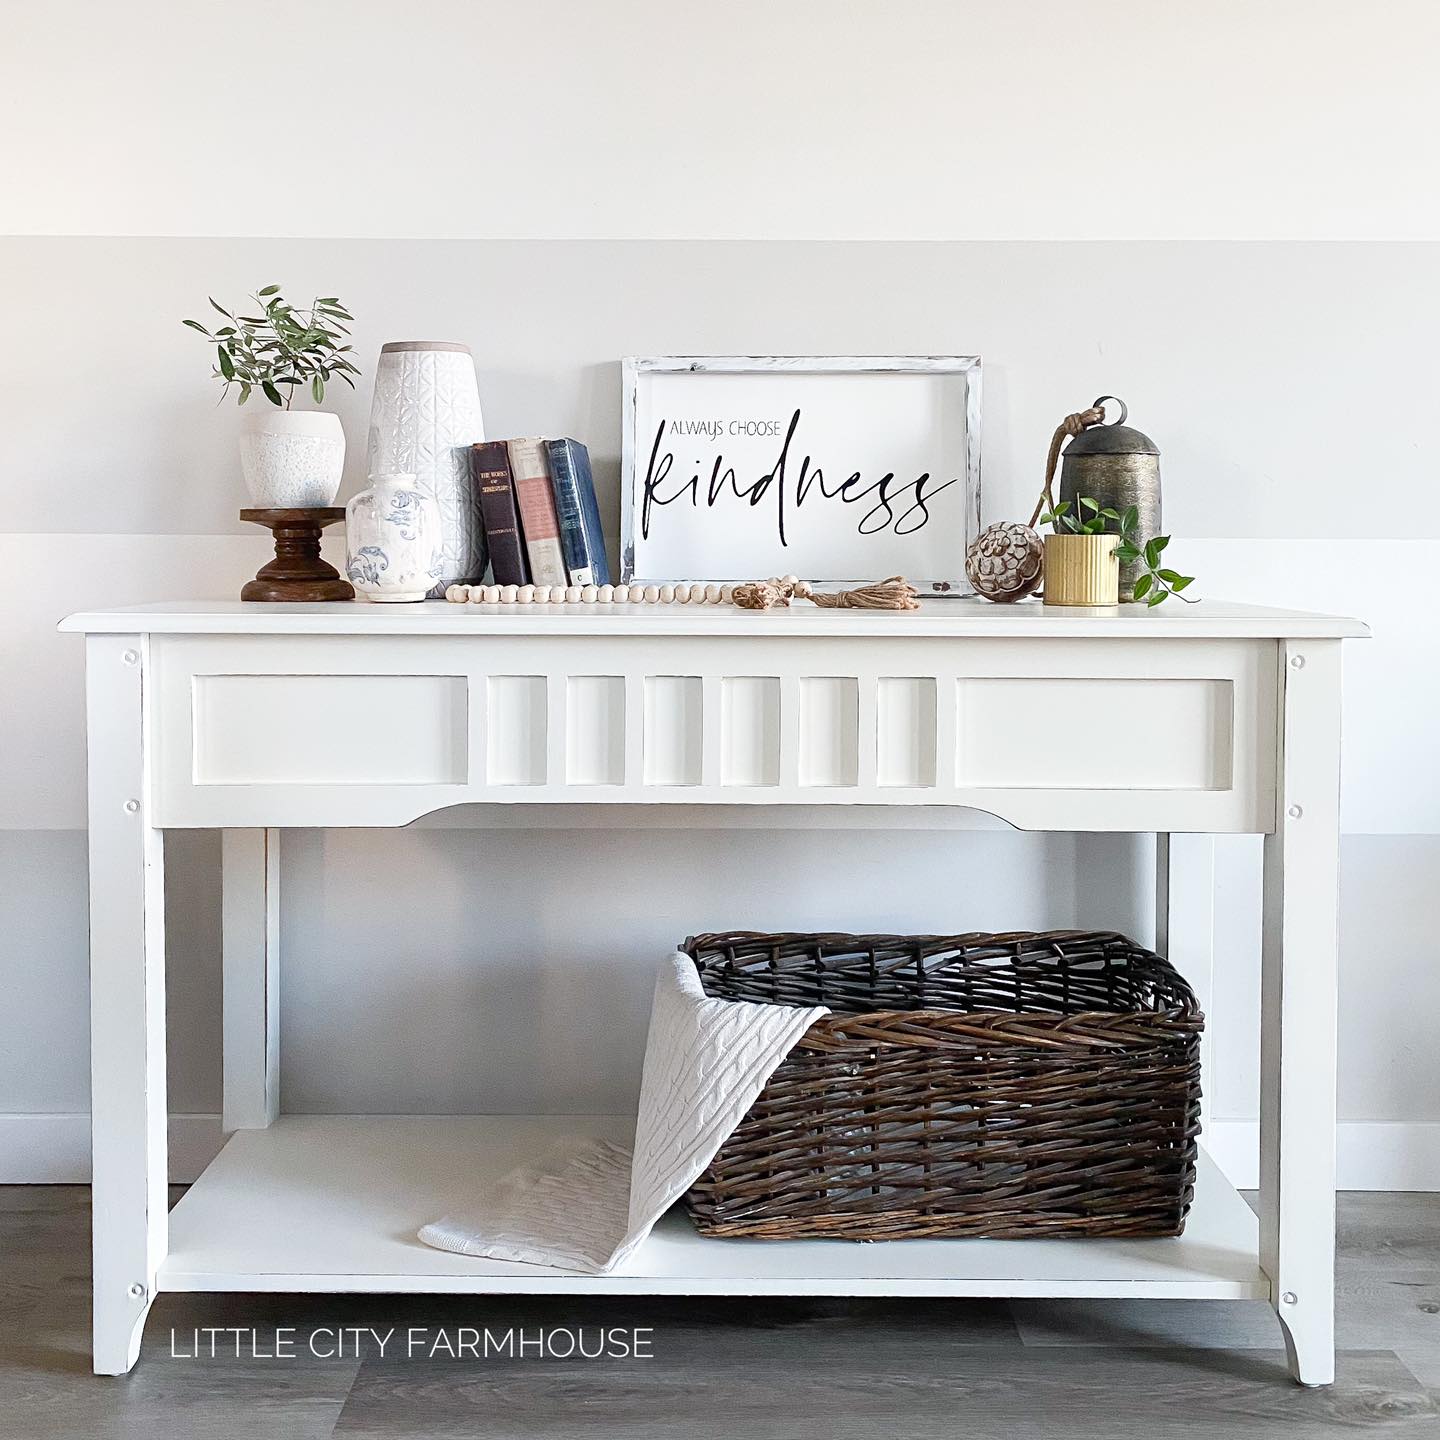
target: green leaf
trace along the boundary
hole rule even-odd
[[[206,297],[213,308],[228,319],[233,320],[235,317],[221,306],[211,297]]]
[[[196,330],[209,337],[210,333],[204,326],[195,320],[185,319],[182,324]]]
[[[1170,536],[1155,536],[1153,542],[1156,548],[1157,553],[1162,552],[1168,545],[1170,541]]]
[[[1158,536],[1146,542],[1143,551],[1145,562],[1152,570],[1158,566],[1161,547],[1158,542]]]
[[[1152,577],[1148,574],[1144,574],[1137,579],[1134,586],[1134,598],[1138,600],[1143,598],[1151,589]]]
[[[284,401],[275,385],[270,380],[266,380],[261,383],[263,392],[273,405],[284,408]]]
[[[1132,531],[1138,526],[1138,507],[1131,505],[1125,509],[1121,522],[1122,528],[1127,531]]]
[[[1193,583],[1195,577],[1187,576],[1182,576],[1171,582],[1171,589],[1177,593],[1183,590]]]
[[[252,392],[252,385],[248,382],[241,382],[240,387],[239,404],[244,405],[250,397]]]
[[[264,287],[257,292],[257,297],[267,297],[277,294],[281,287],[277,284]]]
[[[1094,513],[1098,512],[1100,509],[1098,502],[1088,497],[1081,497],[1078,504],[1084,509]]]
[[[231,357],[224,346],[218,346],[217,350],[219,367],[222,374],[227,381],[233,380],[235,376],[235,368]]]
[[[1157,590],[1147,601],[1147,607],[1151,608],[1163,602],[1167,597],[1167,592],[1163,590]]]
[[[1111,508],[1105,508],[1100,511],[1101,516],[1106,519],[1119,522],[1121,518],[1118,512]]]
[[[316,375],[312,381],[311,388],[312,396],[317,404],[322,403],[324,396],[324,384],[320,375]]]
[[[1115,554],[1117,559],[1124,563],[1128,563],[1137,560],[1140,556],[1140,552],[1134,545],[1127,543],[1122,543],[1116,547]]]
[[[1173,585],[1182,578],[1177,572],[1171,569],[1162,568],[1158,570],[1159,577],[1168,583]]]

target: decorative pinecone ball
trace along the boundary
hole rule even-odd
[[[1044,548],[1041,536],[1028,525],[1004,521],[987,527],[968,548],[966,559],[966,574],[976,593],[993,602],[1002,603],[1017,601],[1033,593],[1041,585]]]

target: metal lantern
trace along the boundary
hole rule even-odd
[[[1093,425],[1072,436],[1064,451],[1058,498],[1069,502],[1075,514],[1080,498],[1090,498],[1121,513],[1133,505],[1139,514],[1134,539],[1141,545],[1161,532],[1161,488],[1158,447],[1146,434],[1127,425],[1128,409],[1116,396],[1099,396],[1093,408],[1101,411],[1108,400],[1120,406],[1117,422]],[[1141,572],[1137,561],[1120,567],[1120,599],[1132,599],[1135,580]]]

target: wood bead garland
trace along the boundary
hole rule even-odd
[[[811,584],[791,575],[739,585],[708,583],[588,585],[583,586],[452,584],[444,594],[450,603],[491,604],[683,604],[704,605],[733,604],[741,608],[759,610],[788,606],[791,599],[807,600],[820,607],[901,610],[920,608],[916,591],[899,575],[861,588],[830,593],[816,591]]]
[[[578,586],[454,584],[447,588],[444,598],[452,603],[499,604],[731,604],[735,585],[594,585]]]

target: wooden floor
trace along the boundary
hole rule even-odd
[[[311,1437],[513,1437],[720,1440],[891,1440],[1013,1440],[1337,1436],[1366,1432],[1440,1440],[1440,1195],[1342,1196],[1338,1384],[1306,1392],[1286,1380],[1276,1321],[1262,1302],[729,1299],[162,1295],[152,1311],[140,1364],[129,1377],[104,1381],[88,1373],[88,1191],[79,1187],[0,1187],[0,1435],[7,1439],[307,1440]],[[516,1329],[653,1326],[653,1360],[397,1359],[393,1350],[407,1330]],[[363,1355],[341,1359],[174,1358],[170,1348],[189,1350],[197,1326],[253,1330],[266,1351],[279,1325],[303,1339],[321,1327],[396,1329],[385,1357],[371,1340]]]

